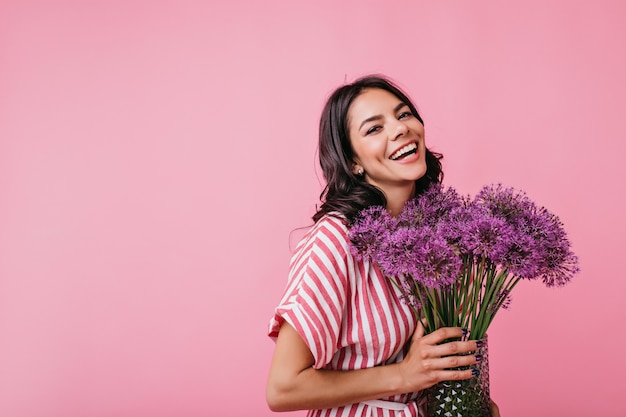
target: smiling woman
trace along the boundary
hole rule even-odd
[[[440,182],[443,175],[439,156],[426,148],[423,122],[413,103],[400,89],[384,77],[369,76],[339,88],[330,96],[322,113],[319,139],[320,161],[327,183],[321,197],[323,203],[313,218],[315,223],[298,245],[292,258],[288,285],[269,325],[269,334],[276,342],[267,385],[267,402],[273,411],[310,410],[308,416],[419,416],[423,410],[422,390],[444,380],[462,380],[476,377],[476,369],[460,371],[448,368],[475,365],[481,357],[462,354],[476,349],[476,341],[445,341],[463,336],[467,330],[459,328],[443,328],[426,335],[422,326],[402,299],[402,294],[373,262],[352,256],[349,245],[348,231],[355,216],[361,209],[375,205],[385,206],[393,214],[397,214],[407,201],[422,193],[430,184]],[[498,409],[493,405],[493,416],[499,416]]]

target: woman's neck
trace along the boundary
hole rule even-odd
[[[415,196],[415,185],[414,183],[409,187],[400,187],[394,188],[385,192],[385,196],[387,200],[386,208],[391,212],[392,216],[397,216],[401,211],[407,201]]]

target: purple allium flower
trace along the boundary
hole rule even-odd
[[[448,220],[440,224],[440,232],[451,244],[456,245],[461,253],[484,258],[495,264],[502,263],[512,240],[514,236],[514,232],[511,226],[503,219],[493,216],[489,210],[473,202],[468,202],[465,206],[451,210]]]
[[[382,243],[387,235],[392,232],[395,227],[395,219],[391,216],[390,212],[381,206],[372,206],[363,210],[358,214],[349,231],[349,237],[351,241],[351,253],[358,259],[363,259],[369,261],[373,260],[379,251]]]
[[[400,276],[412,273],[416,259],[415,261],[414,251],[421,242],[420,236],[421,230],[414,228],[397,228],[390,233],[385,235],[381,235],[381,242],[380,251],[377,257],[377,262],[384,273],[390,276]]]
[[[419,283],[428,287],[440,287],[448,285],[458,279],[462,263],[460,258],[451,246],[429,226],[424,226],[419,228],[411,228],[403,227],[384,237],[381,247],[381,256],[377,260],[384,273],[394,276],[410,275]]]
[[[477,218],[470,225],[469,232],[465,238],[467,242],[467,246],[473,255],[486,258],[495,264],[500,264],[505,257],[513,236],[513,232],[510,226],[503,220],[489,216]]]
[[[556,286],[562,286],[569,282],[573,276],[578,273],[580,269],[577,256],[570,252],[570,253],[558,255],[557,258],[563,258],[563,260],[558,262],[554,266],[544,269],[541,273],[540,277],[545,285],[549,287]]]
[[[502,263],[512,273],[523,278],[532,279],[540,277],[547,286],[563,285],[570,280],[572,276],[579,271],[577,258],[570,249],[570,244],[561,221],[544,207],[539,207],[521,191],[517,191],[511,188],[504,188],[499,184],[484,187],[475,198],[475,202],[488,208],[494,216],[502,218],[512,227],[515,234],[508,251]]]
[[[477,204],[485,206],[494,216],[504,218],[510,224],[516,225],[523,221],[524,215],[535,210],[536,206],[526,195],[523,191],[518,191],[512,188],[505,188],[500,184],[492,184],[482,188],[476,196],[474,200]]]
[[[424,257],[422,262],[416,263],[414,275],[419,282],[428,287],[441,288],[448,287],[459,279],[461,273],[462,261],[453,248],[448,245],[443,239],[434,239],[429,242],[430,244],[423,247],[421,251]]]
[[[512,274],[521,278],[528,279],[533,279],[537,277],[541,260],[541,254],[537,251],[534,243],[531,237],[523,233],[515,233],[514,237],[510,243],[501,265],[505,268]]]
[[[538,275],[547,286],[561,286],[568,282],[579,270],[578,259],[571,250],[571,246],[562,223],[557,216],[542,207],[528,219],[527,233],[531,236],[534,242],[536,250],[540,256]]]
[[[453,187],[449,187],[445,189],[439,184],[433,184],[421,194],[415,198],[407,202],[398,216],[398,222],[400,227],[415,227],[423,225],[434,226],[443,220],[454,209],[462,206],[463,200]]]

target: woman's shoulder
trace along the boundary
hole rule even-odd
[[[331,212],[324,215],[313,224],[300,241],[296,248],[296,252],[300,251],[305,247],[316,246],[323,242],[325,246],[345,250],[349,247],[348,220],[340,213]]]
[[[340,212],[330,212],[321,217],[313,226],[310,231],[314,234],[326,234],[330,233],[340,240],[345,241],[349,241],[349,228],[347,219]]]
[[[325,214],[315,223],[313,227],[317,226],[322,227],[327,227],[332,226],[341,228],[347,231],[348,229],[348,221],[342,213],[338,212],[332,212]]]

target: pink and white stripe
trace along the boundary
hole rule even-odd
[[[348,229],[343,218],[328,215],[321,219],[311,228],[297,246],[291,260],[288,284],[269,326],[269,336],[275,339],[282,323],[286,321],[294,327],[309,347],[315,359],[314,368],[346,370],[367,368],[382,364],[399,362],[404,356],[403,348],[416,327],[416,321],[410,308],[401,301],[401,295],[389,278],[385,277],[375,264],[356,260],[349,251]],[[309,411],[308,417],[350,417],[373,416],[381,417],[418,416],[418,408],[415,403],[418,393],[393,396],[382,400],[409,404],[402,410],[384,408],[383,402],[361,403],[339,408]]]

